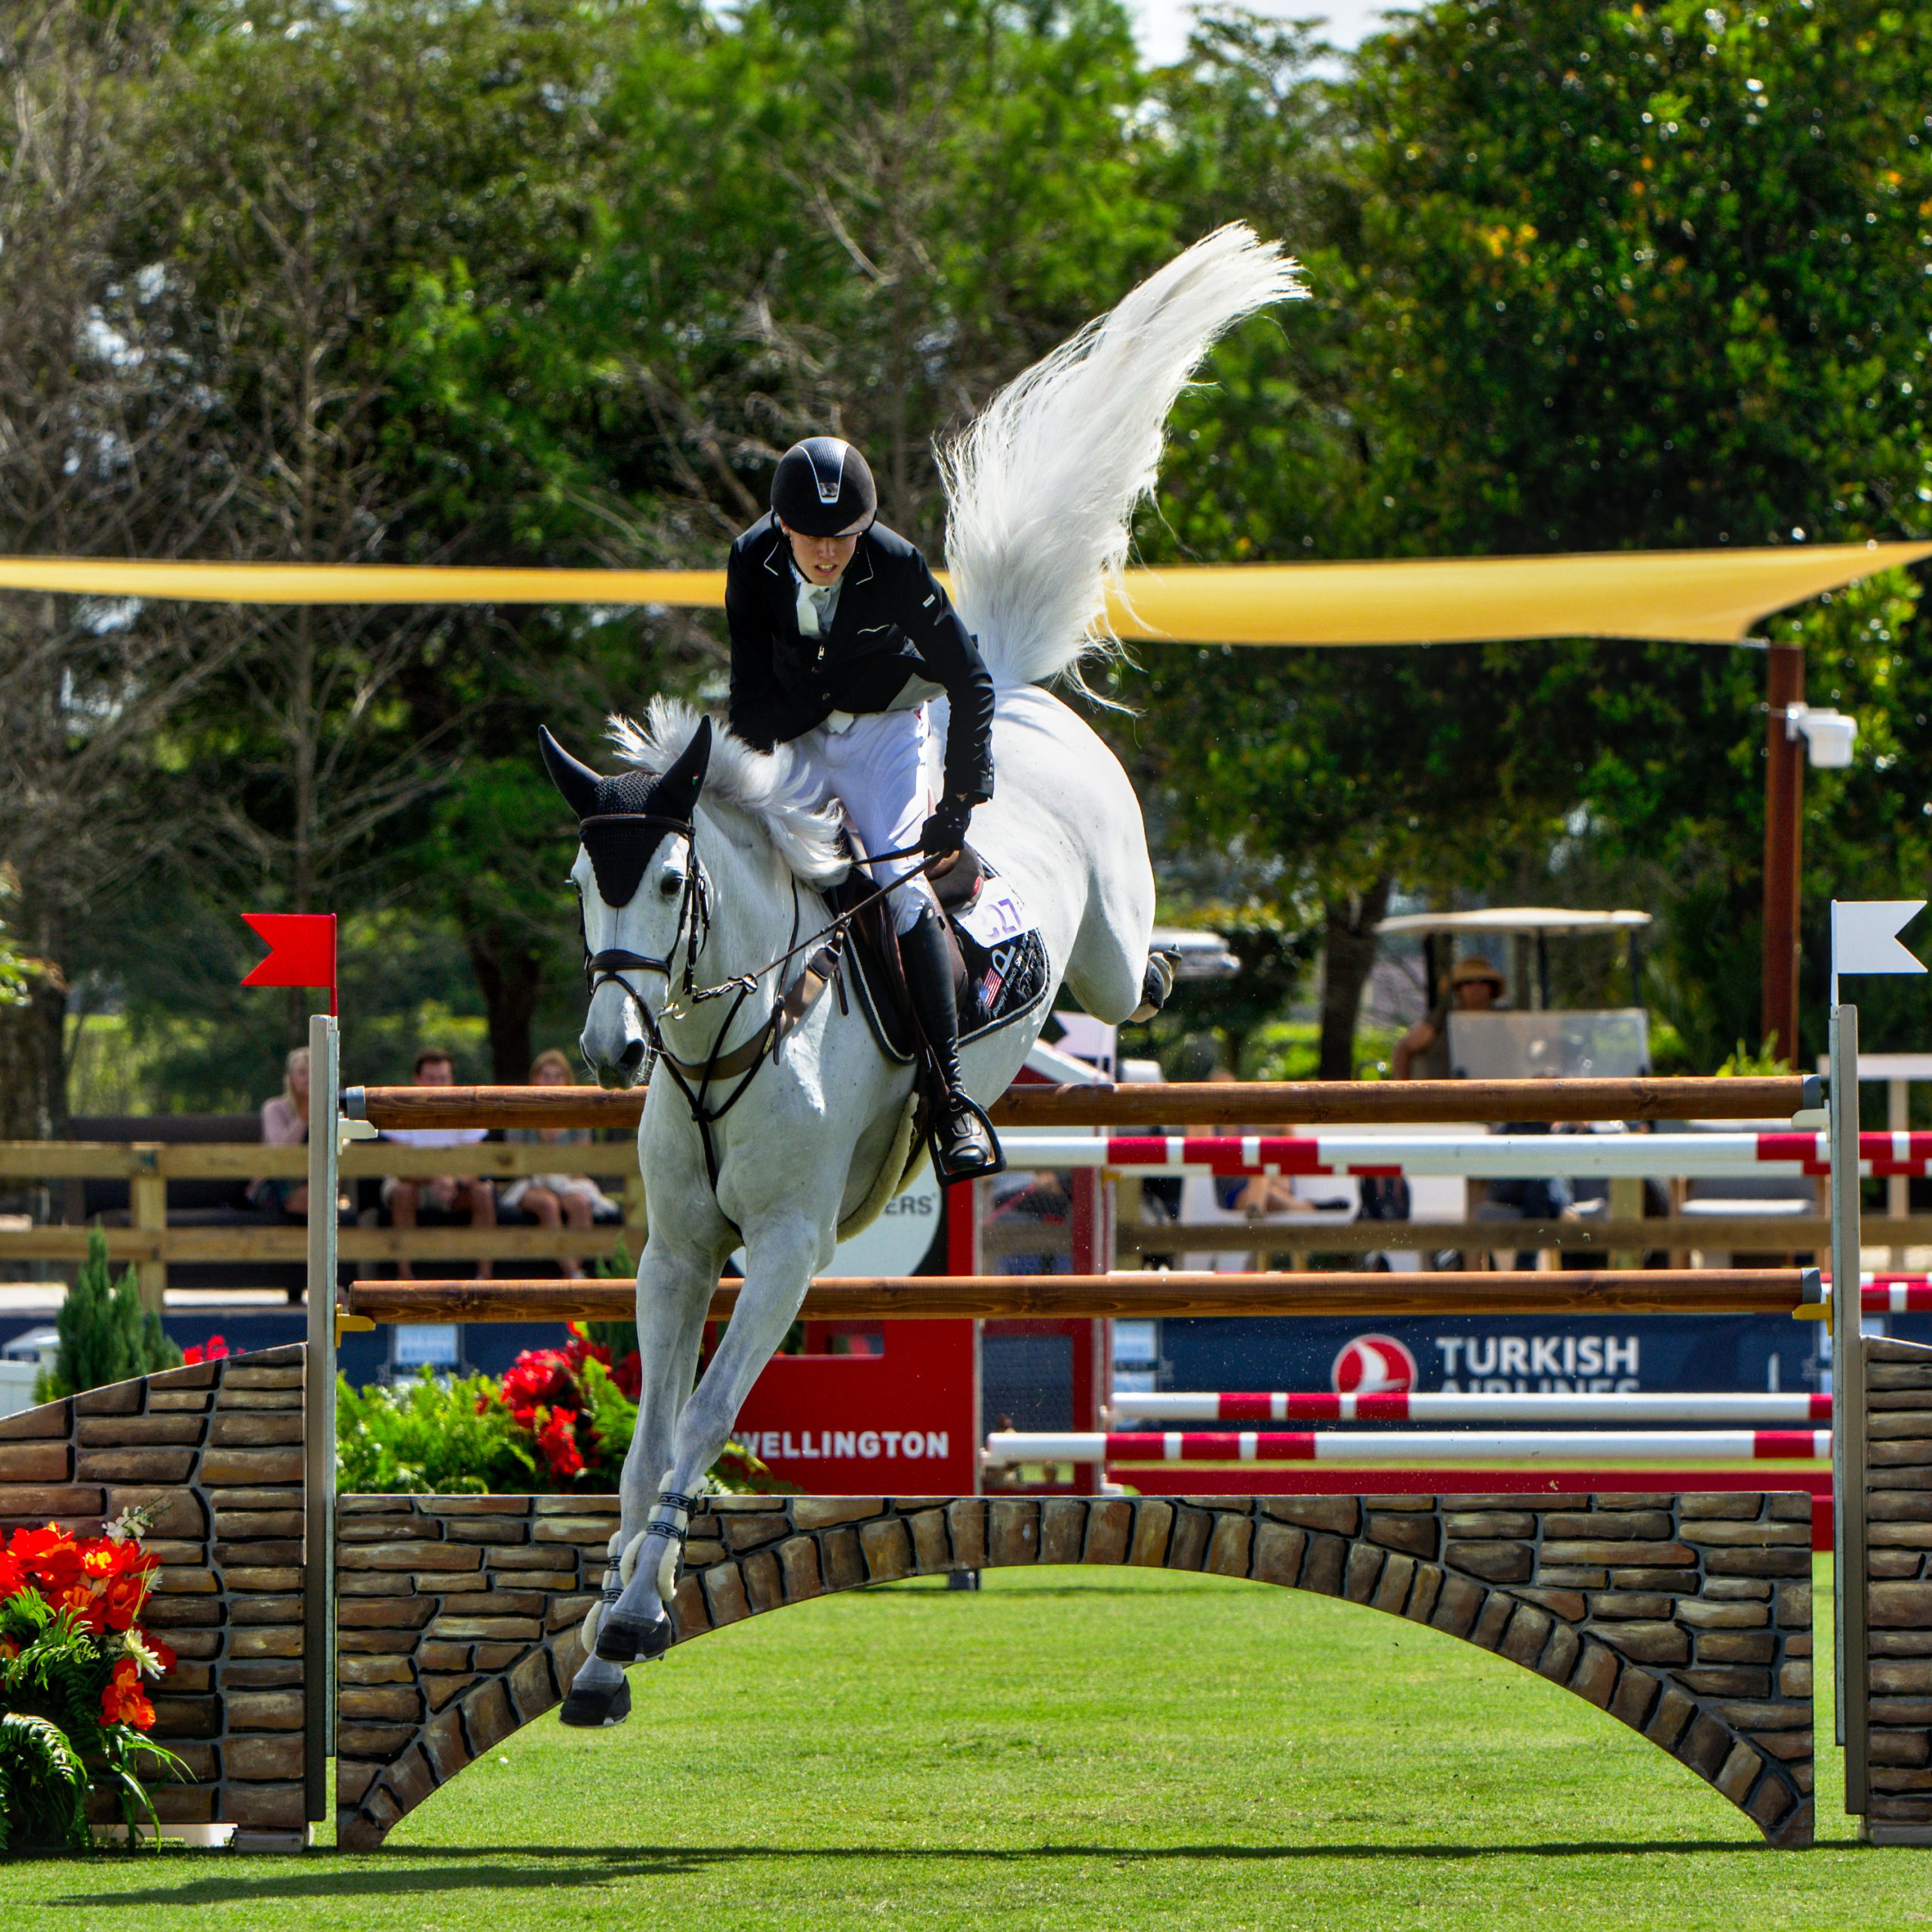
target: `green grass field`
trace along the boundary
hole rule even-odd
[[[1635,1735],[1538,1678],[1436,1633],[1340,1603],[1214,1579],[1113,1570],[991,1574],[979,1595],[913,1585],[836,1598],[733,1628],[632,1677],[650,1690],[622,1730],[570,1734],[549,1717],[511,1739],[401,1824],[380,1854],[275,1860],[185,1852],[0,1866],[0,1900],[56,1912],[61,1928],[423,1928],[493,1932],[565,1924],[818,1927],[1021,1926],[1060,1928],[1435,1927],[1804,1927],[1932,1922],[1932,1854],[1858,1847],[1841,1813],[1835,1753],[1823,1754],[1819,1849],[1773,1853],[1727,1803]]]

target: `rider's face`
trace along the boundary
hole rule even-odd
[[[790,528],[779,518],[780,528],[786,532],[798,571],[811,583],[827,586],[837,582],[851,561],[859,537],[869,521],[869,518],[850,527],[846,531],[829,537],[809,536]]]

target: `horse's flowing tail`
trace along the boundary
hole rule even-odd
[[[1108,648],[1103,615],[1107,583],[1125,562],[1132,512],[1155,482],[1171,408],[1198,361],[1224,330],[1272,302],[1306,295],[1296,263],[1238,223],[1223,227],[1183,254],[1003,389],[968,427],[939,452],[949,502],[946,549],[956,605],[978,639],[997,688],[1038,683],[1076,668],[1084,654]]]

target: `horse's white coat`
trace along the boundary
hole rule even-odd
[[[1023,1063],[1063,980],[1090,1013],[1114,1022],[1140,1001],[1155,898],[1139,804],[1119,763],[1084,721],[1033,681],[1071,669],[1090,647],[1105,573],[1124,553],[1125,517],[1153,474],[1171,401],[1215,336],[1241,316],[1297,288],[1291,265],[1243,229],[1226,229],[1195,247],[1005,392],[949,455],[949,561],[995,683],[995,798],[975,811],[971,839],[1017,890],[1044,937],[1052,980],[1034,1012],[965,1048],[961,1061],[976,1098],[996,1099]],[[714,1131],[720,1170],[715,1195],[688,1104],[663,1073],[651,1081],[638,1135],[651,1215],[636,1300],[644,1378],[635,1435],[626,1462],[614,1560],[645,1531],[660,1494],[695,1494],[728,1438],[745,1397],[794,1318],[810,1280],[831,1259],[838,1224],[875,1190],[914,1077],[880,1053],[861,1017],[823,997]],[[708,881],[714,921],[697,967],[700,986],[756,969],[792,942],[812,931],[825,923],[826,833],[786,754],[766,758],[721,738],[689,841],[667,839],[627,907],[606,906],[582,851],[575,866],[588,946],[664,956],[674,940],[687,868],[697,863]],[[629,1085],[642,1061],[643,1032],[631,999],[608,983],[592,999],[582,1039],[586,1059],[606,1085]],[[663,980],[634,971],[624,977],[661,1019],[669,1049],[687,1063],[705,1060],[733,1001],[667,1010]],[[630,762],[661,771],[697,728],[696,713],[658,701],[643,729],[619,723],[614,735]],[[709,1296],[742,1232],[747,1265],[734,1315],[695,1392],[691,1386]],[[633,1626],[661,1614],[665,1539],[651,1537],[626,1579],[617,1614]],[[750,1036],[769,1011],[781,976],[769,974],[740,1009],[724,1048]],[[580,1691],[614,1693],[620,1667],[591,1657],[575,1681]]]

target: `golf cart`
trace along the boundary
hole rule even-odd
[[[1638,936],[1651,915],[1634,910],[1583,911],[1523,907],[1398,915],[1383,919],[1374,928],[1380,937],[1420,939],[1430,1011],[1449,980],[1457,953],[1481,951],[1497,965],[1498,979],[1515,993],[1515,1005],[1502,1010],[1447,1011],[1447,1071],[1451,1077],[1475,1078],[1638,1076],[1651,1072],[1647,1017],[1638,999]],[[1549,943],[1551,938],[1620,935],[1625,940],[1632,1002],[1628,1007],[1557,1010],[1552,1005]]]

